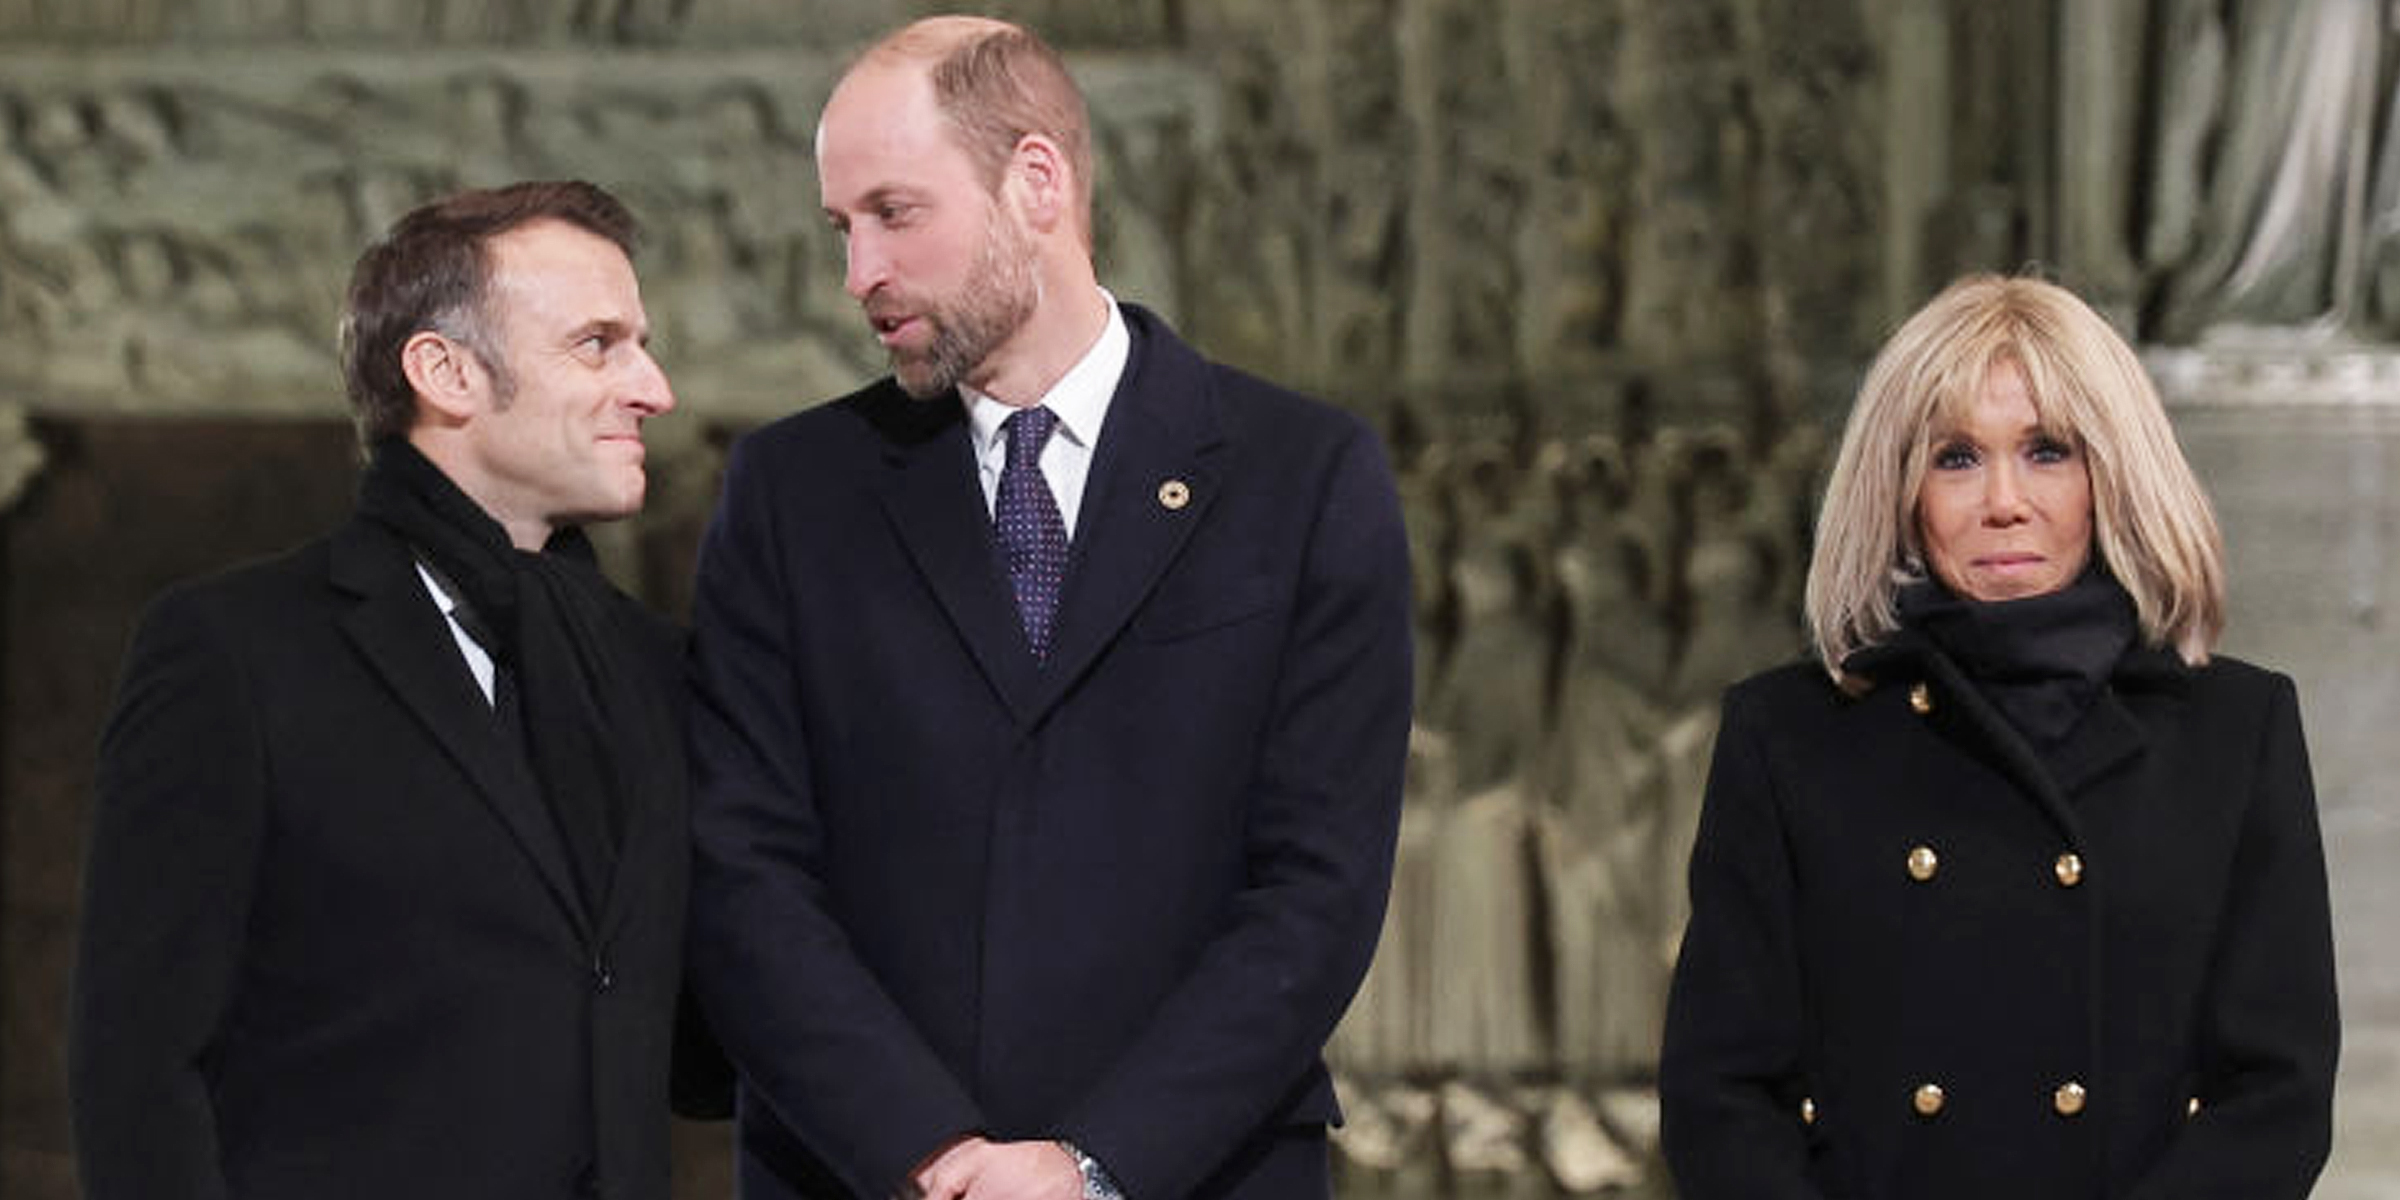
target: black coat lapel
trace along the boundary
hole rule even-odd
[[[453,638],[400,543],[374,528],[355,521],[336,535],[331,547],[331,582],[358,599],[340,622],[347,637],[460,768],[518,842],[549,889],[585,936],[591,930],[560,841],[530,769],[502,734],[453,649]]]
[[[2141,725],[2113,691],[2103,690],[2079,724],[2052,755],[2051,771],[2061,790],[2071,797],[2083,792],[2095,780],[2140,754],[2146,741]]]
[[[2075,846],[2083,844],[2080,823],[2057,779],[2026,740],[1974,686],[1947,656],[1927,651],[1922,658],[1935,711],[1931,718],[1995,765],[2035,798],[2043,810]]]
[[[1206,363],[1138,306],[1124,308],[1134,343],[1126,371],[1112,402],[1083,499],[1052,652],[1041,674],[1034,719],[1064,694],[1121,631],[1215,503],[1223,477],[1216,461],[1222,435]]]
[[[1004,580],[981,491],[961,403],[955,396],[915,402],[889,383],[864,402],[867,417],[886,438],[887,470],[876,491],[900,541],[997,694],[1021,721],[1029,719],[1040,671],[1028,647],[1012,593]]]
[[[640,885],[649,865],[660,860],[650,847],[661,838],[683,838],[687,831],[685,794],[688,773],[682,745],[683,713],[680,701],[684,648],[681,637],[664,625],[653,621],[629,599],[616,602],[611,628],[635,650],[626,657],[639,675],[620,682],[629,692],[622,702],[638,706],[640,744],[627,747],[619,759],[627,776],[623,793],[623,830],[614,870],[600,906],[598,946],[611,945],[632,910],[631,901],[648,893]]]
[[[2054,755],[2053,773],[2069,796],[2079,794],[2099,778],[2145,752],[2151,726],[2136,709],[2136,705],[2178,704],[2191,670],[2169,649],[2136,645],[2118,663],[2109,682],[2083,720]],[[2170,717],[2168,723],[2179,721],[2181,717]]]
[[[2074,842],[2081,843],[2081,821],[2070,799],[2103,775],[2139,755],[2147,744],[2142,725],[2111,688],[2105,689],[2067,737],[2047,755],[2040,753],[1973,685],[1945,654],[1918,648],[1912,656],[1933,689],[1937,722],[1947,722],[1954,733],[2036,798],[2045,812]]]

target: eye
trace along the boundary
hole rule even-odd
[[[606,331],[591,331],[577,338],[570,347],[571,352],[577,359],[594,364],[604,361],[612,350],[614,341]]]
[[[1931,463],[1934,469],[1947,471],[1970,469],[1980,463],[1980,456],[1974,447],[1965,443],[1953,441],[1938,445],[1932,454]]]
[[[2038,464],[2055,464],[2067,462],[2074,457],[2074,448],[2063,440],[2045,436],[2036,439],[2027,451],[2029,459]]]
[[[912,205],[894,201],[887,201],[877,205],[874,211],[877,221],[887,227],[894,227],[905,224],[913,211]]]

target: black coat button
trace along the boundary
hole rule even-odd
[[[591,966],[591,977],[593,989],[597,994],[606,994],[612,991],[614,986],[614,972],[604,960],[595,959]]]

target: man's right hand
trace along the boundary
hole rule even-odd
[[[1082,1200],[1082,1174],[1073,1157],[1059,1144],[1049,1141],[993,1142],[979,1136],[967,1136],[941,1151],[913,1177],[922,1200]]]

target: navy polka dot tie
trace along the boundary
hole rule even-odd
[[[1005,462],[998,483],[994,507],[995,534],[1005,559],[1020,617],[1031,649],[1037,658],[1046,659],[1068,560],[1068,539],[1059,509],[1039,465],[1041,451],[1057,423],[1057,414],[1038,406],[1012,414],[1002,425],[1007,441]]]

